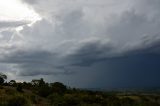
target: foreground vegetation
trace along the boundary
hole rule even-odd
[[[46,83],[43,79],[38,79],[40,80],[33,80],[30,82],[17,83],[16,81],[12,80],[11,81],[7,83],[8,82],[1,81],[0,92],[0,106],[160,106],[160,94],[155,92],[150,93],[138,92],[110,92],[93,91],[87,90],[83,90],[74,88],[70,88],[59,82],[50,83]],[[1,78],[4,80],[2,77]]]

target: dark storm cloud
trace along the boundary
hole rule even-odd
[[[95,45],[97,45],[93,47],[91,46],[87,46],[87,45],[81,48],[74,53],[74,55],[71,55],[72,62],[76,63],[71,65],[79,67],[75,69],[80,70],[85,73],[87,73],[82,76],[85,77],[90,77],[87,79],[92,79],[92,82],[89,83],[88,87],[94,87],[94,85],[101,88],[136,88],[155,87],[159,87],[160,81],[159,77],[160,73],[159,71],[160,69],[160,39],[156,38],[156,36],[155,35],[155,40],[153,40],[153,42],[146,42],[147,39],[152,39],[150,38],[145,38],[141,46],[135,47],[131,50],[119,54],[109,55],[99,55],[102,53],[109,52],[113,50],[111,49],[99,49],[99,48],[96,42]],[[97,51],[102,51],[98,54]],[[82,67],[84,68],[79,68]]]
[[[143,40],[140,45],[133,47],[131,51],[131,49],[126,52],[125,54],[130,54],[128,55],[133,54],[155,54],[159,55],[160,53],[160,38],[159,34],[155,35],[151,36],[153,37],[144,37]]]
[[[115,53],[114,46],[110,43],[103,43],[100,41],[93,41],[89,42],[83,43],[83,45],[82,45],[76,50],[71,54],[67,56],[67,59],[73,63],[72,65],[87,66],[89,66],[95,63],[96,62],[103,60],[105,60],[105,58],[108,58],[116,56]]]
[[[132,47],[131,48],[121,52],[115,51],[119,49],[119,48],[114,47],[113,44],[109,43],[103,44],[103,45],[99,42],[90,42],[85,44],[81,47],[77,49],[74,53],[68,56],[68,59],[72,61],[73,63],[73,65],[86,66],[88,66],[98,63],[98,62],[112,59],[116,59],[128,57],[136,55],[158,55],[156,56],[160,55],[160,39],[159,35],[157,36],[153,36],[153,38],[147,38],[149,37],[144,38],[142,44],[141,42],[141,47],[140,45]]]
[[[49,53],[45,51],[17,51],[15,52],[14,52],[8,55],[6,55],[4,59],[6,59],[3,61],[14,63],[31,63],[34,62],[32,63],[37,62],[43,62],[43,60],[47,60],[53,56]]]
[[[121,1],[113,0],[49,0],[22,0],[30,6],[43,18],[30,26],[24,25],[22,30],[14,33],[10,40],[5,44],[3,43],[0,48],[1,57],[0,58],[1,63],[9,64],[13,65],[11,69],[16,71],[17,75],[21,76],[54,75],[63,75],[57,79],[66,82],[65,78],[76,84],[75,82],[82,82],[78,85],[95,86],[111,86],[111,87],[147,86],[148,81],[148,86],[153,85],[158,85],[160,81],[159,82],[158,76],[160,73],[158,72],[160,63],[160,30],[159,32],[160,24],[159,1],[157,0],[149,1],[151,0],[119,0]],[[6,24],[0,24],[0,26],[6,27],[10,26],[11,23],[4,23]],[[10,33],[1,33],[1,38],[4,42],[3,35],[10,35]],[[20,23],[12,23],[13,27],[14,25],[23,25]]]
[[[63,63],[59,63],[58,56],[57,54],[52,53],[45,51],[17,51],[7,55],[5,55],[3,59],[1,59],[0,63],[10,64],[14,64],[14,68],[16,69],[18,75],[23,76],[28,76],[45,75],[53,75],[66,74],[64,75],[71,74],[75,73],[65,69]]]
[[[159,77],[160,73],[159,71],[160,59],[160,55],[152,54],[136,54],[138,55],[133,55],[125,56],[117,58],[112,58],[104,60],[106,61],[101,61],[99,66],[97,62],[97,66],[93,67],[96,68],[91,70],[97,70],[97,76],[94,80],[93,82],[100,87],[113,88],[135,88],[155,87],[159,87],[160,81]],[[91,86],[93,84],[92,82]],[[100,67],[97,67],[98,66]]]
[[[1,60],[1,62],[6,63],[14,63],[16,68],[18,69],[17,74],[24,76],[46,75],[54,75],[65,74],[63,75],[72,74],[76,72],[76,70],[69,69],[68,71],[67,67],[73,67],[71,66],[78,67],[91,67],[99,63],[112,63],[108,61],[113,61],[113,62],[112,66],[114,66],[114,61],[123,60],[122,63],[127,57],[127,60],[128,64],[133,61],[141,56],[142,56],[145,61],[153,55],[154,56],[158,56],[160,55],[160,51],[159,47],[160,43],[159,42],[160,40],[156,39],[156,41],[145,44],[145,47],[140,48],[136,48],[136,47],[132,50],[129,51],[116,53],[115,48],[111,43],[103,43],[100,41],[98,41],[83,43],[83,45],[77,49],[71,54],[67,55],[63,58],[60,58],[58,54],[53,53],[45,51],[17,51],[4,57],[4,60]],[[130,69],[127,65],[128,69],[126,68],[130,74]],[[143,63],[141,67],[145,67],[143,65]],[[147,41],[145,40],[143,44]],[[151,60],[148,60],[148,64],[149,62]]]

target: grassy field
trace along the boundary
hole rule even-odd
[[[0,106],[160,106],[160,96],[158,93],[154,93],[134,92],[110,92],[94,91],[75,89],[67,89],[65,92],[61,93],[53,92],[49,94],[46,96],[41,96],[34,91],[35,90],[23,89],[23,92],[21,92],[17,91],[16,87],[8,86],[1,86],[0,89]]]

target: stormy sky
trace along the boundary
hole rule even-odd
[[[8,80],[13,79],[19,81],[31,81],[31,79],[35,79],[43,77],[45,81],[52,82],[59,81],[73,87],[90,88],[137,88],[160,87],[160,6],[160,0],[84,0],[11,0],[0,0],[0,71],[8,75]]]

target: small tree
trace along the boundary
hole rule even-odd
[[[31,81],[32,85],[40,87],[45,85],[45,80],[44,82],[43,78],[39,79],[35,79]]]
[[[19,92],[23,92],[22,85],[21,83],[18,83],[17,88],[18,93]]]
[[[54,82],[56,83],[51,83],[51,87],[53,92],[56,93],[61,94],[66,93],[64,92],[68,89],[67,88],[64,84],[59,82]]]
[[[45,86],[45,82],[42,77],[39,81],[39,87],[41,87]]]
[[[6,78],[7,80],[7,76],[5,74],[1,73],[0,74],[0,84],[1,86],[4,82]]]
[[[10,80],[9,85],[16,87],[17,85],[15,80]]]

